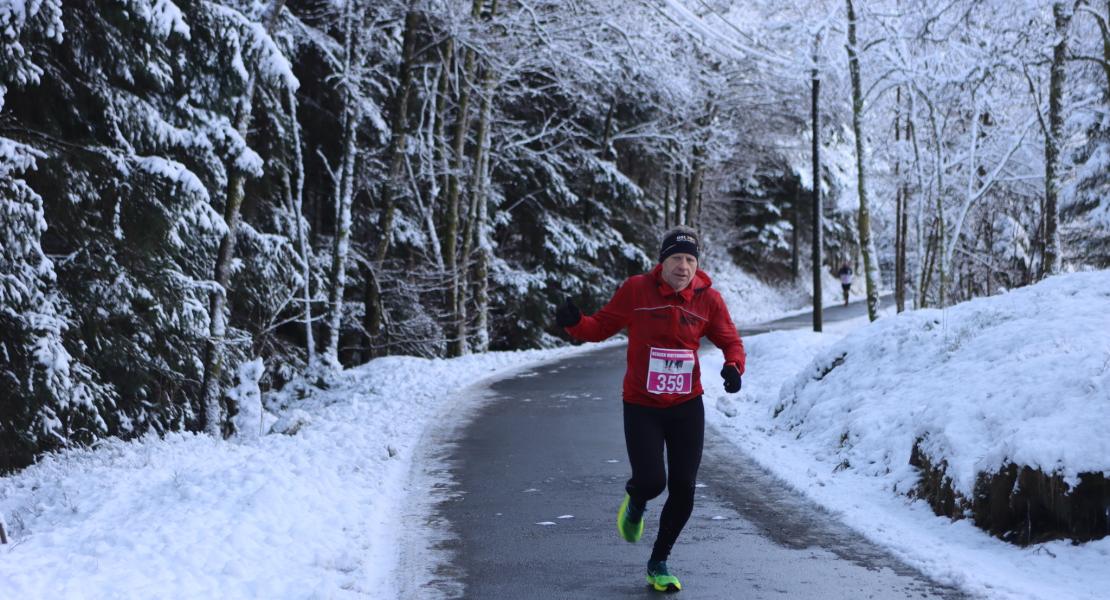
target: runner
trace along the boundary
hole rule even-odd
[[[853,278],[853,272],[849,265],[845,261],[840,269],[838,273],[839,278],[842,284],[843,293],[845,306],[847,306],[849,302],[849,294]]]
[[[617,529],[624,540],[635,543],[643,534],[646,503],[669,489],[660,519],[657,537],[647,566],[647,580],[657,591],[679,591],[682,584],[668,569],[666,561],[693,508],[697,472],[701,462],[704,434],[704,410],[697,349],[703,335],[724,351],[725,364],[721,371],[727,393],[739,392],[746,363],[743,345],[721,295],[711,287],[710,277],[698,268],[699,237],[692,228],[681,226],[668,231],[663,238],[658,263],[652,271],[626,279],[609,303],[594,315],[585,317],[569,298],[556,312],[556,322],[574,337],[586,341],[601,341],[628,327],[627,367],[623,385],[623,406],[625,438],[632,474],[626,485],[626,495],[618,510]]]

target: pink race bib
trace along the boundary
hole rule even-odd
[[[647,392],[655,394],[687,394],[691,392],[692,388],[695,359],[694,351],[686,349],[670,349],[650,348],[647,384]]]

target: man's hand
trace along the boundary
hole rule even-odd
[[[561,327],[571,327],[577,325],[581,318],[581,312],[571,299],[567,298],[564,304],[558,307],[555,314],[557,324]]]
[[[741,375],[735,364],[731,363],[727,363],[723,367],[720,373],[724,381],[724,388],[727,393],[735,393],[740,391],[742,384]]]

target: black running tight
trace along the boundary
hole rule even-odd
[[[632,475],[625,488],[633,501],[642,506],[663,493],[665,488],[669,490],[662,512],[658,534],[650,560],[667,560],[672,547],[692,513],[697,473],[702,455],[704,435],[704,410],[702,398],[698,396],[679,405],[665,408],[654,408],[624,402],[624,428]],[[664,466],[664,446],[667,462]]]

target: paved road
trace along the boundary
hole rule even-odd
[[[748,336],[777,330],[796,329],[811,329],[813,317],[812,311],[766,323],[750,325],[740,325],[741,335]],[[823,324],[846,320],[867,315],[866,304],[863,300],[844,305],[839,304],[824,307],[822,311]],[[880,295],[880,308],[891,306],[894,298],[892,293]]]
[[[619,391],[624,365],[624,346],[605,348],[549,365],[492,385],[489,399],[438,458],[444,474],[454,482],[438,495],[432,522],[446,535],[437,545],[447,551],[445,563],[405,597],[455,597],[480,599],[623,598],[655,598],[643,577],[663,498],[649,505],[647,530],[641,543],[632,546],[616,537],[615,514],[628,473],[621,421]],[[960,593],[932,582],[851,531],[783,485],[709,431],[694,513],[668,563],[684,583],[683,597],[734,599],[794,598],[849,599],[962,598]],[[827,318],[856,316],[861,306],[826,313]]]

